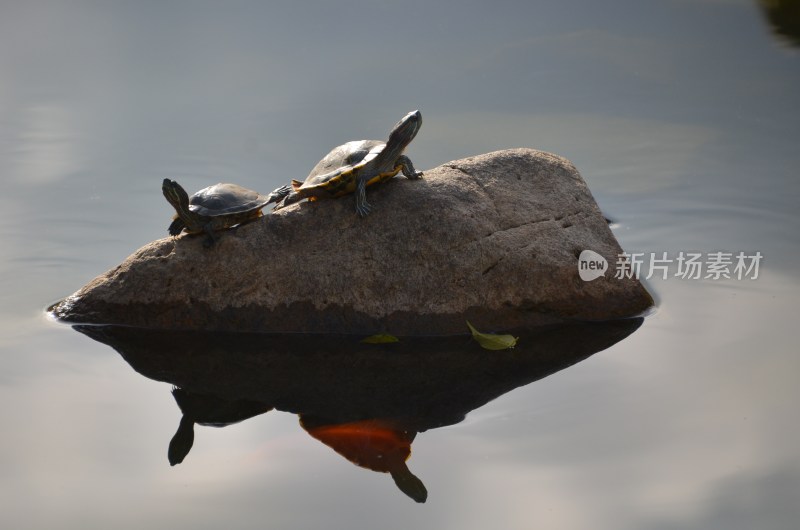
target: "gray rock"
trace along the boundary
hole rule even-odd
[[[149,244],[54,307],[55,316],[70,322],[118,324],[169,329],[183,329],[368,334],[386,332],[398,335],[436,335],[465,333],[467,319],[482,331],[534,326],[564,320],[605,320],[635,316],[653,305],[652,297],[636,279],[614,279],[613,268],[621,249],[579,173],[569,161],[556,155],[529,149],[511,149],[463,159],[426,171],[423,180],[411,181],[401,177],[367,190],[373,212],[363,220],[354,214],[353,197],[296,204],[224,233],[212,249],[202,248],[202,237],[186,236],[158,240]],[[606,275],[586,283],[578,277],[578,255],[587,248],[603,256],[610,263]],[[165,204],[165,225],[170,213]]]

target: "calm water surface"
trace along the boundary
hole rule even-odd
[[[800,52],[768,22],[757,3],[748,0],[568,1],[469,3],[344,1],[333,4],[172,2],[167,7],[140,3],[0,2],[0,311],[0,525],[4,528],[442,528],[791,529],[800,521],[800,426],[796,329],[800,144]],[[661,306],[628,338],[563,371],[501,395],[455,423],[417,433],[408,466],[429,490],[426,504],[417,504],[399,491],[388,474],[359,468],[310,435],[293,413],[274,411],[222,428],[196,426],[193,448],[182,464],[170,467],[166,451],[182,417],[168,384],[139,375],[114,349],[45,318],[42,309],[116,264],[140,246],[165,234],[171,212],[158,187],[166,175],[194,190],[224,180],[265,191],[305,174],[333,146],[351,139],[383,137],[402,114],[420,108],[426,123],[408,152],[419,169],[502,148],[525,146],[557,152],[577,164],[603,210],[617,221],[615,233],[628,252],[762,252],[758,280],[650,280]]]

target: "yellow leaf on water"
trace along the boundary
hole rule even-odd
[[[376,334],[363,339],[359,342],[370,344],[390,343],[399,342],[398,338],[392,335],[388,334]]]
[[[490,350],[500,350],[512,348],[517,344],[518,338],[511,335],[504,335],[485,333],[481,333],[476,329],[467,321],[466,323],[470,330],[474,339],[485,349]]]

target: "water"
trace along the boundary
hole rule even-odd
[[[796,420],[798,358],[794,339],[798,249],[800,52],[774,31],[756,3],[745,0],[618,2],[450,3],[181,3],[158,5],[10,2],[0,4],[0,253],[0,422],[0,522],[8,528],[252,528],[471,528],[790,529],[800,520],[800,432]],[[400,492],[388,475],[359,468],[307,433],[292,413],[272,411],[223,428],[196,426],[194,445],[183,463],[170,467],[166,449],[182,418],[169,384],[138,375],[112,348],[47,319],[42,309],[116,264],[138,247],[164,235],[171,214],[157,187],[166,175],[194,190],[224,180],[265,192],[306,173],[332,146],[350,139],[382,138],[403,114],[421,108],[426,122],[408,152],[419,170],[500,148],[530,146],[568,156],[579,168],[603,210],[617,222],[615,234],[628,252],[762,252],[758,280],[650,279],[660,309],[629,337],[563,371],[503,394],[456,423],[417,433],[408,466],[426,485],[428,500],[419,505]]]

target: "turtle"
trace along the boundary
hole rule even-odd
[[[185,230],[189,234],[204,232],[207,236],[203,244],[207,248],[211,247],[218,237],[213,233],[259,217],[262,209],[269,203],[274,202],[290,192],[290,186],[285,186],[268,195],[263,195],[235,184],[227,183],[219,183],[205,188],[197,192],[190,198],[184,188],[174,180],[163,179],[162,190],[166,200],[176,209],[176,214],[168,229],[169,235],[176,236]]]
[[[424,173],[416,171],[410,159],[402,153],[416,135],[422,125],[422,118],[419,110],[414,110],[403,117],[393,128],[387,141],[375,140],[361,140],[348,142],[335,148],[322,159],[311,171],[304,181],[292,180],[290,189],[286,186],[273,192],[278,201],[275,210],[307,198],[311,201],[331,197],[336,198],[355,192],[355,205],[357,214],[363,218],[372,210],[365,197],[366,187],[389,179],[402,172],[405,177],[412,180],[420,179]]]

